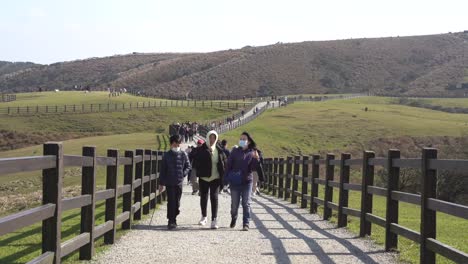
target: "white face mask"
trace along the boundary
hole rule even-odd
[[[247,146],[247,142],[249,141],[246,140],[241,140],[239,141],[239,145],[242,149],[243,148]]]
[[[180,147],[176,147],[178,148],[172,148],[172,151],[177,152],[181,151],[180,150]]]

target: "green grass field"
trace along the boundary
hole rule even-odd
[[[49,92],[19,93],[15,95],[18,97],[16,101],[1,103],[0,107],[36,106],[37,105],[41,106],[50,105],[70,105],[77,104],[75,105],[88,104],[115,104],[143,102],[151,102],[168,101],[165,99],[149,98],[128,94],[124,94],[114,97],[109,97],[109,92],[102,92],[98,91],[89,93],[85,93],[81,91],[62,91],[58,92]],[[214,100],[214,102],[244,102],[241,100]]]
[[[257,142],[259,146],[264,152],[266,156],[278,156],[310,154],[317,152],[355,150],[358,145],[361,150],[367,146],[368,142],[384,138],[395,138],[405,136],[419,137],[440,136],[447,136],[458,137],[468,135],[468,116],[463,114],[452,114],[420,108],[409,107],[391,104],[392,99],[376,97],[367,97],[355,99],[308,103],[296,103],[285,108],[274,109],[270,110],[251,123],[223,135],[229,142],[231,146],[237,144],[239,135],[243,131],[248,131]],[[369,111],[365,112],[364,107],[368,107]]]
[[[335,151],[338,155],[341,150],[361,150],[368,147],[368,142],[384,138],[394,138],[406,136],[420,137],[439,136],[459,137],[468,135],[468,116],[461,114],[452,114],[420,108],[409,107],[392,104],[392,99],[370,97],[349,100],[312,103],[296,103],[285,108],[270,110],[259,118],[243,127],[223,135],[232,145],[236,143],[241,132],[249,131],[260,147],[265,153],[265,157],[281,157]],[[468,252],[468,233],[459,231],[468,229],[468,222],[462,219],[438,213],[437,226],[437,237],[443,242],[458,249]],[[420,222],[420,209],[416,206],[400,203],[400,223],[404,226],[418,231]],[[419,246],[411,241],[400,237],[399,247],[401,260],[417,264],[419,260]],[[381,197],[374,197],[374,213],[380,216],[385,216],[385,199]],[[384,229],[374,225],[372,238],[382,245],[384,241]],[[360,209],[360,192],[350,192],[350,207]],[[359,229],[359,220],[349,217],[349,230],[357,233]],[[360,175],[358,171],[351,177],[356,182],[360,182]],[[442,257],[438,256],[438,263],[452,263]],[[334,202],[338,202],[338,191],[335,189]],[[323,198],[323,187],[318,196]],[[404,150],[406,145],[396,146]],[[365,112],[364,107],[368,107],[369,111]],[[331,220],[336,222],[336,217]]]
[[[137,110],[121,112],[110,112],[78,114],[45,114],[25,116],[0,116],[0,129],[15,131],[41,131],[66,132],[109,132],[115,134],[119,134],[141,132],[155,132],[162,133],[168,131],[168,126],[174,122],[196,121],[201,122],[226,117],[238,111],[232,109],[204,108],[166,108],[162,109],[157,109]]]

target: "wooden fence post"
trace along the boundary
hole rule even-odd
[[[119,162],[118,164],[118,149],[108,149],[107,153],[107,157],[114,159],[116,165],[108,165],[106,169],[106,190],[112,189],[114,196],[110,198],[106,199],[105,206],[105,221],[113,221],[113,228],[104,235],[104,244],[113,244],[115,241],[116,228],[117,200],[117,190],[118,185],[117,183]]]
[[[80,248],[79,259],[82,260],[91,260],[94,253],[94,241],[93,237],[95,222],[95,206],[96,198],[95,200],[97,166],[96,161],[96,147],[92,146],[85,146],[82,150],[82,157],[92,157],[93,161],[91,166],[82,166],[82,188],[81,195],[91,195],[91,204],[81,208],[81,214],[80,233],[90,233],[90,242],[82,247]]]
[[[270,193],[272,192],[273,188],[273,158],[271,158],[269,159],[268,170],[268,177],[267,188],[267,192]]]
[[[432,210],[428,208],[428,200],[431,198],[436,198],[437,174],[437,170],[431,169],[429,167],[429,161],[438,157],[437,149],[431,148],[424,148],[422,152],[422,168],[421,191],[421,228],[420,233],[421,237],[420,242],[420,263],[430,264],[434,264],[436,259],[435,257],[435,253],[427,248],[427,238],[436,238],[436,211]]]
[[[134,188],[133,189],[134,175],[134,169],[135,165],[134,158],[134,151],[129,150],[125,151],[125,157],[132,159],[131,160],[131,164],[127,165],[124,166],[124,185],[130,185],[130,192],[124,194],[123,197],[123,211],[125,212],[129,212],[129,219],[123,222],[122,225],[122,229],[127,230],[125,229],[130,229],[132,225],[133,215],[132,209]]]
[[[287,157],[286,164],[286,172],[285,177],[286,181],[285,190],[284,200],[288,201],[287,200],[291,197],[291,184],[292,166],[292,161],[293,161],[292,157]]]
[[[157,178],[157,189],[156,202],[159,204],[163,203],[162,202],[162,196],[159,192],[159,185],[160,181],[159,178],[161,167],[161,163],[162,165],[160,158],[161,160],[161,155],[162,151],[158,150],[157,153],[157,172],[156,174]]]
[[[284,166],[285,160],[284,158],[280,158],[279,163],[279,171],[278,175],[279,179],[278,196],[278,198],[282,198],[283,197],[284,189]]]
[[[308,180],[309,180],[308,176],[309,166],[308,167],[309,157],[307,156],[303,156],[302,165],[302,181],[301,200],[301,208],[307,208],[307,201],[306,197],[308,194]]]
[[[333,181],[334,179],[334,165],[330,165],[330,161],[335,159],[335,155],[331,154],[327,154],[326,159],[326,174],[325,185],[324,206],[324,211],[323,218],[324,220],[328,220],[332,215],[332,209],[328,206],[328,202],[332,202],[333,200],[333,187],[329,185],[329,181]]]
[[[344,184],[348,184],[349,183],[350,171],[350,167],[345,165],[346,161],[350,159],[351,155],[347,153],[342,153],[341,155],[340,166],[340,180],[339,195],[338,218],[338,227],[343,227],[347,226],[347,214],[343,214],[343,207],[348,207],[349,193],[349,191],[344,189]]]
[[[54,252],[54,263],[61,263],[61,227],[62,205],[62,189],[64,172],[63,159],[63,148],[61,143],[50,142],[43,145],[43,156],[52,155],[56,156],[56,161],[55,168],[46,169],[42,170],[43,192],[42,205],[51,204],[55,204],[55,209],[54,216],[43,221],[42,224],[42,253],[45,253],[49,251]]]
[[[278,158],[274,158],[273,163],[272,183],[272,195],[276,197],[278,185],[277,182],[278,176],[277,178],[278,172],[278,163],[279,159]]]
[[[152,152],[150,149],[146,149],[145,152],[145,158],[149,155],[150,159],[144,161],[144,176],[149,178],[147,182],[144,184],[143,189],[143,195],[144,197],[148,197],[148,199],[150,199],[151,187],[151,166]],[[149,214],[150,210],[150,200],[148,200],[148,202],[144,205],[143,206],[143,214]]]
[[[368,186],[373,186],[374,176],[374,166],[369,164],[369,160],[375,158],[375,153],[371,151],[364,151],[363,156],[362,179],[361,202],[360,230],[360,236],[362,237],[371,235],[371,222],[366,220],[366,213],[372,213],[373,199],[373,195],[368,193]]]
[[[393,165],[393,159],[400,159],[400,150],[389,150],[388,153],[387,169],[388,171],[387,186],[386,215],[385,238],[385,250],[388,251],[393,249],[397,249],[398,241],[397,234],[393,233],[390,229],[392,223],[398,224],[399,212],[399,204],[398,200],[392,200],[392,191],[399,191],[399,180],[400,168]]]
[[[317,213],[317,204],[314,200],[314,198],[318,198],[318,183],[315,181],[319,179],[320,168],[320,164],[319,166],[318,162],[320,159],[320,155],[313,155],[312,158],[312,170],[311,175],[312,173],[311,184],[311,202],[310,213]]]
[[[298,184],[297,176],[299,176],[300,166],[299,162],[300,162],[301,157],[296,155],[293,161],[294,162],[293,171],[293,179],[292,192],[291,203],[293,204],[297,204],[297,200]]]
[[[152,209],[156,207],[156,198],[158,182],[157,179],[157,165],[158,159],[157,161],[158,156],[157,155],[157,151],[152,151],[151,171],[151,177],[155,177],[154,178],[151,182],[151,186],[150,193],[153,194],[154,194],[154,199],[150,200],[150,209]]]
[[[143,149],[137,149],[136,152],[136,156],[142,156],[142,161],[136,163],[135,168],[135,180],[141,180],[140,185],[136,188],[135,189],[134,199],[134,203],[139,203],[140,205],[140,210],[136,211],[134,214],[134,220],[141,220],[142,208],[141,210],[142,196],[142,188],[143,182],[142,184],[143,178],[143,169],[144,153]]]

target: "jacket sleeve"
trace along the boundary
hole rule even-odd
[[[167,175],[167,164],[166,166],[167,160],[167,156],[165,153],[162,158],[161,165],[161,169],[159,178],[160,180],[159,185],[163,185],[164,186],[166,185]]]
[[[190,161],[187,154],[184,151],[183,155],[185,160],[184,163],[184,177],[185,177],[189,174],[191,169],[192,169],[190,162]]]
[[[233,155],[231,155],[227,158],[227,162],[225,168],[223,180],[223,185],[227,185],[228,183],[228,177],[227,177],[232,168],[233,159]]]

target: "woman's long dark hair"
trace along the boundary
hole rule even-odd
[[[248,132],[245,132],[245,131],[240,135],[244,135],[249,139],[247,140],[251,143],[248,146],[249,149],[253,149],[256,150],[257,148],[257,146],[255,142]]]

